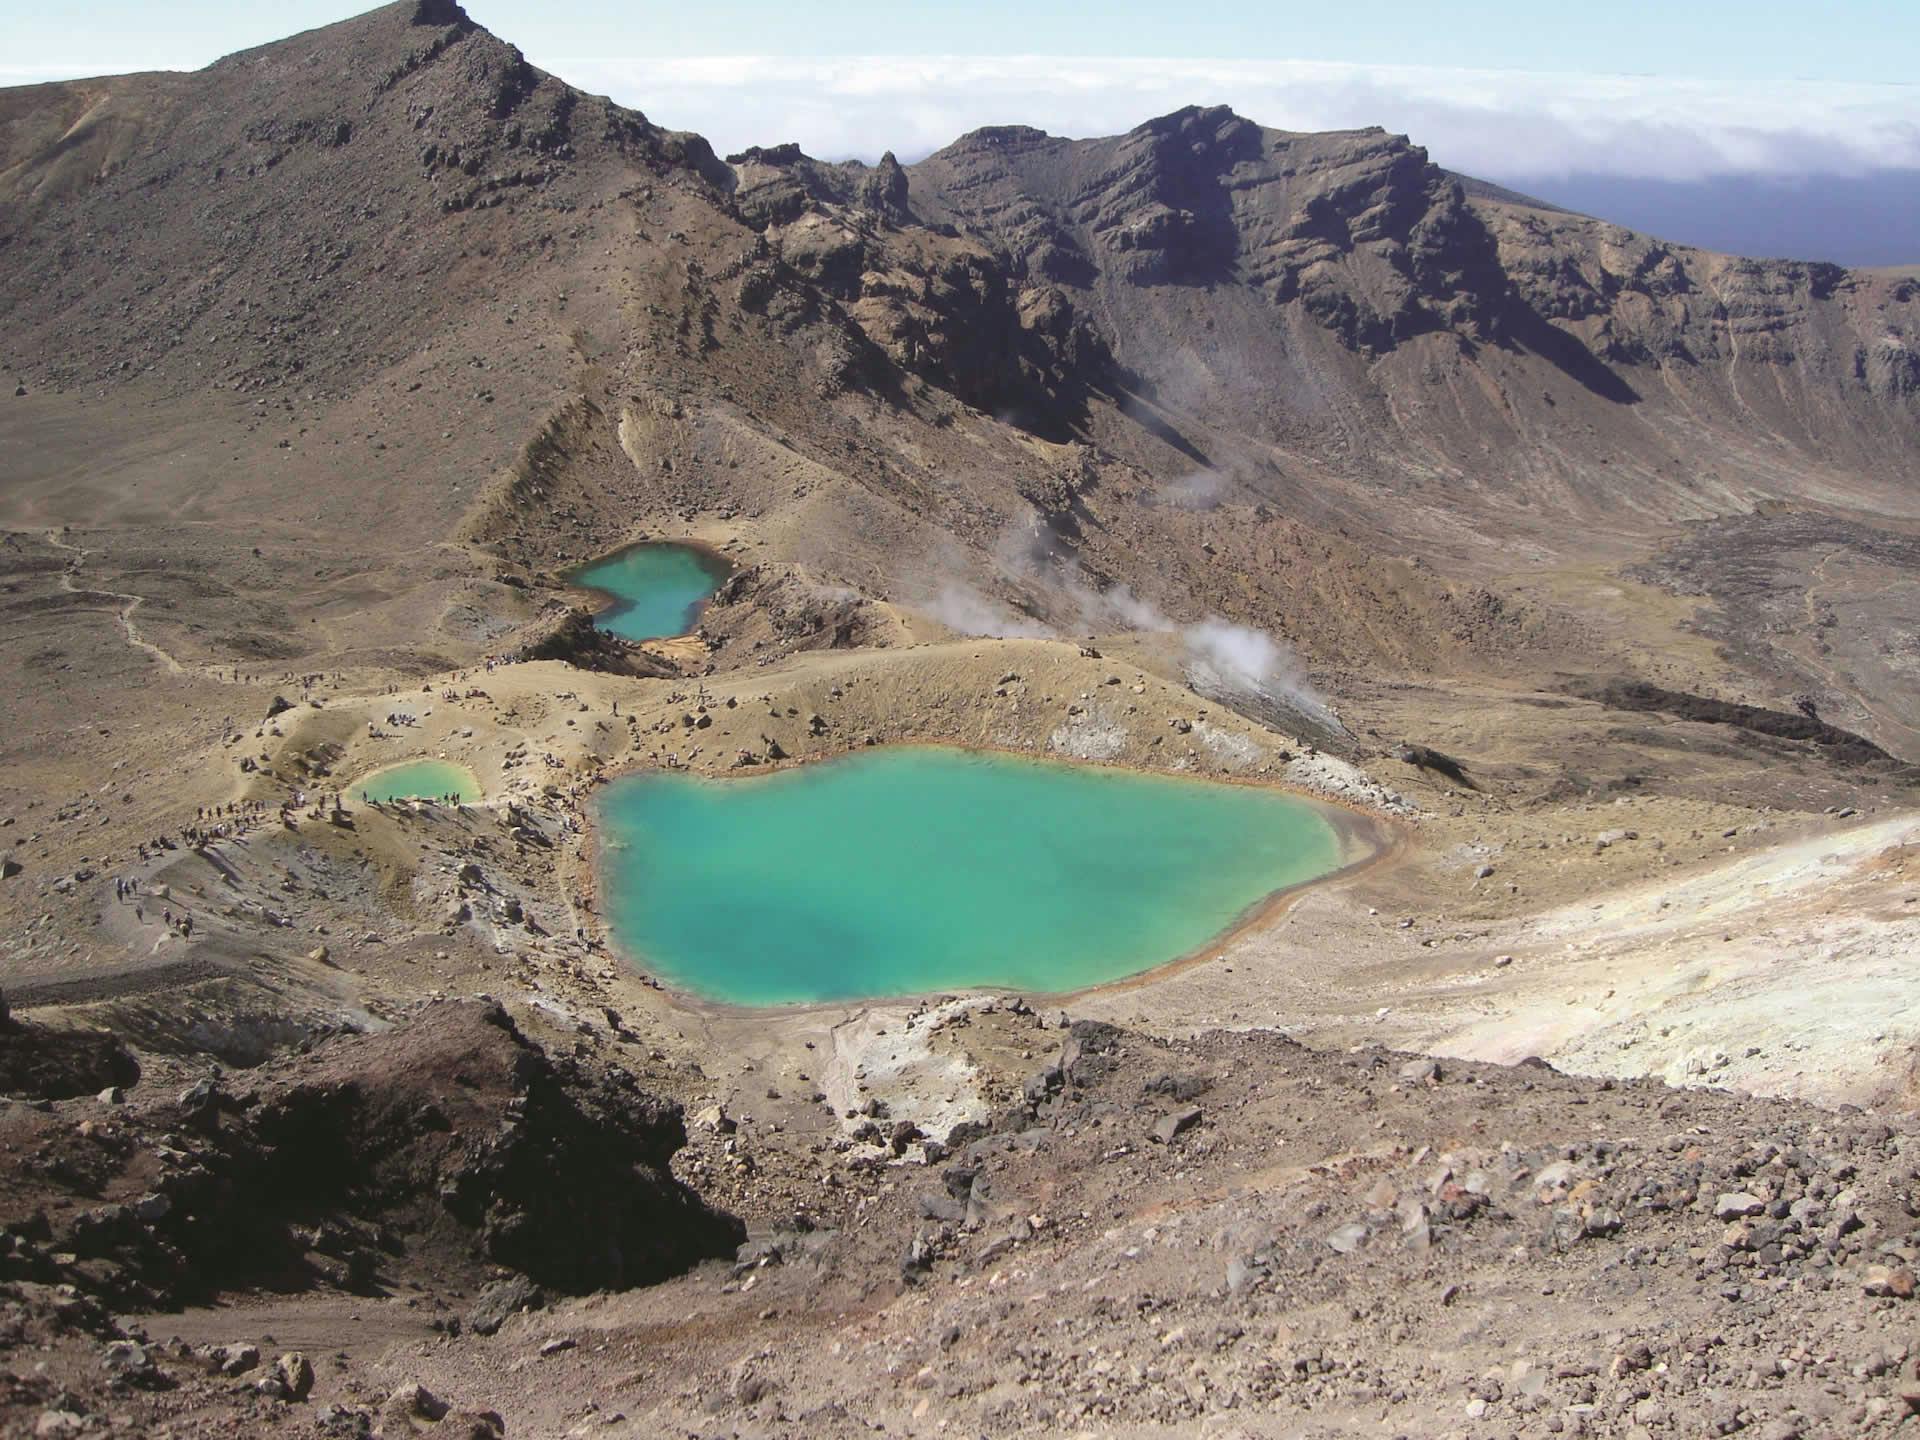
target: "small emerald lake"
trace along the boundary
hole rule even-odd
[[[749,779],[709,779],[668,772],[631,775],[608,784],[597,802],[602,903],[619,945],[639,964],[686,991],[729,1003],[766,1005],[912,995],[986,985],[1060,993],[1121,979],[1198,951],[1227,932],[1275,892],[1333,872],[1344,863],[1341,841],[1320,808],[1273,790],[1121,772],[938,747],[883,749]]]
[[[726,560],[698,547],[667,542],[651,542],[632,546],[569,574],[570,583],[595,592],[606,602],[595,618],[596,626],[631,642],[684,635],[693,629],[702,608],[731,570]]]
[[[482,795],[477,780],[465,767],[439,760],[420,760],[393,765],[374,772],[356,784],[350,793],[364,801],[387,803],[409,799],[427,799],[439,801],[451,796],[461,803],[477,802]]]

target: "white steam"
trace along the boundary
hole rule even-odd
[[[1016,613],[960,580],[947,578],[922,606],[928,614],[949,628],[963,634],[995,638],[1050,638],[1054,632],[1039,622]]]
[[[1211,617],[1183,629],[1182,636],[1188,652],[1190,675],[1196,686],[1256,697],[1288,706],[1329,729],[1344,732],[1345,726],[1305,677],[1290,649],[1263,631]]]
[[[1184,510],[1201,511],[1211,510],[1220,503],[1230,477],[1215,468],[1198,470],[1169,483],[1160,490],[1160,498],[1171,507]]]
[[[1262,630],[1210,615],[1196,622],[1182,623],[1123,583],[1100,588],[1087,579],[1075,561],[1055,555],[1043,530],[1014,527],[1005,532],[995,550],[996,563],[1009,580],[1048,599],[1047,612],[1071,616],[1078,633],[1131,632],[1170,635],[1180,642],[1187,679],[1198,689],[1283,706],[1331,730],[1345,729],[1324,698],[1313,688],[1289,646]],[[1056,632],[1032,617],[1018,614],[960,579],[943,577],[922,607],[943,624],[961,633],[995,638],[1050,637]],[[1219,472],[1205,471],[1198,474],[1225,482]]]

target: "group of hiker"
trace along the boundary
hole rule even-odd
[[[115,881],[116,900],[120,903],[133,905],[136,923],[146,923],[144,902],[146,898],[137,879],[130,877],[117,877]],[[192,915],[183,908],[177,916],[170,902],[162,911],[162,919],[170,932],[178,934],[184,939],[191,939],[194,926]]]

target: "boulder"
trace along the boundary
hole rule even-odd
[[[304,1400],[311,1392],[315,1377],[312,1365],[303,1353],[295,1351],[283,1354],[276,1360],[271,1373],[287,1397],[295,1401]]]
[[[465,1328],[482,1336],[496,1334],[508,1319],[524,1310],[538,1310],[545,1305],[545,1293],[525,1276],[516,1276],[490,1283],[483,1287],[464,1317]]]

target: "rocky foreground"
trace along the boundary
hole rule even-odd
[[[1326,1054],[1261,1031],[1173,1043],[982,1001],[946,1012],[972,1052],[1032,1055],[992,1118],[932,1136],[873,1101],[832,1140],[711,1108],[685,1137],[676,1108],[645,1095],[593,1046],[556,1058],[483,1003],[430,1005],[388,1036],[339,1038],[249,1077],[150,1098],[132,1091],[2,1107],[0,1427],[32,1434],[734,1435],[981,1434],[1609,1436],[1893,1434],[1920,1408],[1913,1339],[1920,1141],[1861,1111],[1562,1075],[1537,1062],[1504,1069],[1364,1050]],[[676,1164],[751,1219],[746,1235],[665,1172]],[[326,1353],[285,1353],[270,1336],[300,1331],[304,1312],[328,1334]]]
[[[231,1079],[216,1070],[173,1097],[110,1086],[86,1098],[51,1100],[99,1077],[100,1060],[59,1034],[13,1023],[0,1032],[0,1064],[31,1054],[42,1097],[0,1102],[0,1142],[13,1159],[0,1183],[0,1259],[9,1307],[0,1346],[16,1353],[60,1336],[89,1336],[105,1344],[98,1365],[61,1372],[48,1365],[11,1376],[4,1412],[41,1410],[34,1433],[151,1432],[176,1416],[195,1434],[207,1403],[254,1419],[258,1408],[309,1400],[315,1362],[295,1353],[263,1366],[259,1345],[152,1347],[140,1327],[122,1328],[108,1313],[167,1311],[247,1292],[393,1294],[445,1311],[447,1295],[474,1295],[465,1323],[484,1333],[534,1297],[645,1284],[734,1251],[745,1235],[739,1222],[710,1210],[667,1169],[686,1137],[678,1106],[641,1091],[626,1070],[554,1057],[526,1039],[498,1005],[467,1002],[429,1006],[395,1032],[340,1038],[288,1061]],[[337,1406],[319,1419],[355,1430]],[[115,1068],[138,1070],[122,1051]]]

